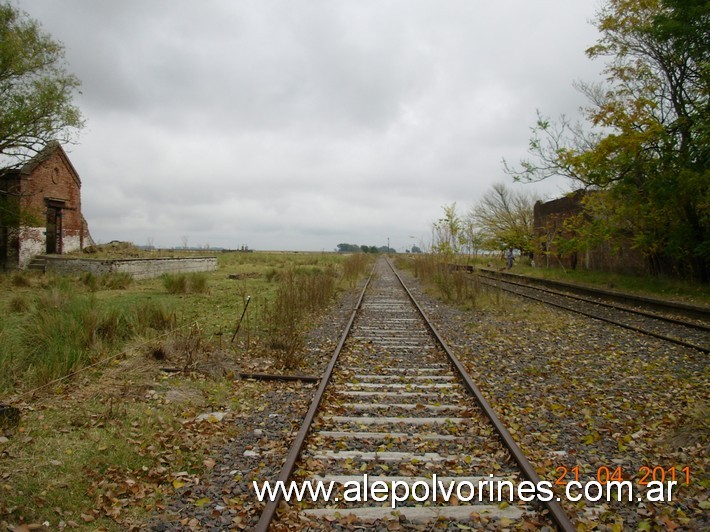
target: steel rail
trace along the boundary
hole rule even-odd
[[[560,295],[567,298],[591,304],[610,308],[675,324],[704,331],[710,331],[710,326],[699,323],[685,321],[675,318],[658,314],[651,312],[614,303],[607,301],[601,301],[578,295],[563,292],[543,286],[535,286],[531,283],[501,278],[494,275],[488,275],[478,272],[479,278],[483,278],[536,290],[554,295]]]
[[[661,339],[681,346],[697,350],[704,353],[710,353],[710,348],[702,346],[674,337],[669,336],[629,324],[624,323],[590,312],[578,309],[559,303],[552,302],[529,294],[520,293],[508,288],[483,281],[486,285],[500,289],[516,295],[569,311],[608,323],[637,332]],[[501,279],[494,279],[493,281],[501,283],[510,283]],[[528,286],[525,288],[530,288],[534,290],[540,290],[536,287]],[[564,294],[556,294],[562,297],[569,297]]]
[[[324,372],[308,411],[294,440],[277,479],[285,484],[293,472],[294,468],[323,397],[342,349],[348,337],[358,311],[362,304],[363,298],[373,276],[374,267],[366,282],[330,360]],[[258,532],[266,532],[275,514],[282,497],[282,490],[278,490],[273,500],[269,500],[265,506],[254,530]]]
[[[436,329],[426,313],[416,300],[388,259],[387,262],[410,299],[424,320],[432,334],[445,352],[450,361],[463,380],[466,387],[475,398],[479,405],[493,425],[496,431],[525,476],[537,486],[541,481],[533,466],[524,454],[482,393],[470,376],[463,365],[451,350]],[[558,502],[554,499],[540,503],[549,510],[550,515],[559,528],[566,532],[575,532],[576,528]]]

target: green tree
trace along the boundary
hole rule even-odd
[[[554,175],[566,176],[589,188],[607,191],[607,204],[614,207],[604,218],[611,226],[606,232],[610,237],[623,235],[647,256],[651,272],[690,275],[707,282],[710,268],[710,41],[710,3],[698,0],[607,0],[595,21],[601,37],[586,53],[592,58],[610,58],[604,69],[605,82],[576,85],[590,102],[584,114],[591,128],[587,129],[562,118],[555,124],[539,115],[530,143],[531,159],[522,161],[518,168],[504,167],[515,179],[538,180]]]
[[[6,2],[0,3],[0,102],[0,155],[9,163],[8,168],[18,167],[45,148],[51,141],[71,142],[75,133],[84,125],[80,111],[72,102],[73,96],[80,84],[78,78],[65,70],[63,46],[51,38],[36,21]]]
[[[450,205],[446,205],[441,208],[444,210],[444,217],[436,221],[433,225],[433,243],[432,247],[434,252],[445,254],[459,254],[463,242],[463,230],[462,221],[456,210],[456,204],[455,202]]]
[[[362,250],[360,246],[355,244],[341,243],[337,245],[337,251],[341,253],[346,253],[361,252]]]
[[[465,216],[462,221],[462,249],[470,256],[476,256],[482,248],[484,244],[484,236],[482,230],[470,216]]]

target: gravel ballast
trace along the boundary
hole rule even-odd
[[[576,520],[580,530],[669,529],[707,530],[710,526],[708,518],[708,366],[705,354],[625,329],[510,296],[491,293],[479,295],[485,302],[485,310],[463,310],[444,304],[429,295],[409,277],[414,292],[446,341],[464,364],[542,477],[552,482],[564,475],[563,481],[575,480],[573,468],[577,467],[582,484],[618,470],[635,488],[633,499],[642,496],[640,479],[652,480],[654,467],[658,477],[676,475],[677,482],[671,502],[626,501],[568,502],[561,490],[563,508]],[[690,485],[685,483],[685,472],[690,472]]]

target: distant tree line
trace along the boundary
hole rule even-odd
[[[341,253],[369,253],[373,254],[382,253],[396,253],[396,250],[387,246],[382,246],[378,247],[373,245],[374,246],[351,244],[345,243],[341,243],[337,245],[337,251]]]

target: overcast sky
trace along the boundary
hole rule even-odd
[[[586,58],[584,51],[598,36],[591,22],[599,3],[591,0],[194,0],[21,0],[17,4],[65,46],[68,69],[83,81],[76,101],[87,121],[77,144],[66,149],[82,180],[83,211],[95,241],[130,240],[137,244],[215,246],[276,250],[332,250],[340,242],[392,246],[400,251],[429,242],[432,222],[442,215],[442,206],[455,202],[462,214],[495,183],[501,182],[552,198],[570,189],[564,181],[517,186],[502,172],[501,158],[515,162],[524,156],[537,109],[548,116],[576,116],[584,98],[572,87],[573,80],[597,80],[602,65]]]

